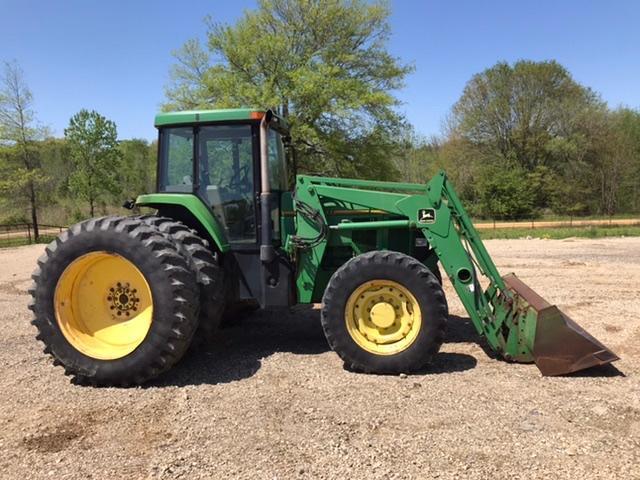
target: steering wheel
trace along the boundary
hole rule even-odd
[[[233,191],[238,191],[242,193],[245,193],[251,190],[251,183],[248,178],[249,174],[249,165],[244,165],[238,170],[237,174],[232,177],[229,182],[229,189]]]

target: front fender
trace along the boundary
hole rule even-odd
[[[158,209],[169,206],[181,208],[189,212],[201,226],[203,231],[206,231],[211,238],[215,243],[220,252],[224,253],[229,250],[229,246],[228,241],[220,224],[211,211],[196,195],[187,193],[153,193],[138,196],[135,205],[141,207],[146,207]]]

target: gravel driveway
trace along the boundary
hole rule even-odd
[[[513,271],[545,297],[558,305],[623,359],[611,366],[564,378],[543,378],[534,365],[507,364],[487,356],[452,289],[446,284],[452,317],[447,340],[434,364],[422,374],[403,376],[373,376],[346,372],[323,338],[317,309],[297,308],[285,313],[258,313],[221,331],[216,343],[185,358],[175,369],[145,388],[121,389],[72,386],[60,367],[53,367],[36,342],[27,309],[29,277],[43,246],[0,250],[0,379],[0,477],[9,479],[224,478],[270,479],[303,478],[385,479],[390,478],[476,478],[623,479],[640,478],[640,237],[590,240],[493,240],[485,243],[503,273]]]

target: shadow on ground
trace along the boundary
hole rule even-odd
[[[275,353],[282,352],[304,355],[322,354],[330,350],[321,327],[319,310],[304,306],[298,306],[288,311],[259,311],[233,322],[221,330],[213,343],[190,353],[177,365],[156,381],[149,383],[153,387],[227,383],[251,377],[260,369],[262,359]],[[476,359],[469,355],[458,353],[439,353],[430,365],[416,374],[437,374],[464,371],[474,368],[477,363]],[[469,320],[453,317],[449,323],[450,329],[446,342],[478,342],[478,337]]]
[[[599,366],[595,366],[584,370],[561,376],[567,378],[580,378],[587,377],[585,378],[606,377],[626,377],[626,375],[613,364],[608,364],[603,365]]]
[[[487,356],[493,359],[497,359],[498,357],[494,351],[493,351],[484,339],[477,332],[469,317],[462,317],[455,315],[450,315],[447,325],[447,332],[445,340],[445,343],[475,343],[479,345]]]
[[[490,348],[485,339],[478,334],[469,317],[450,315],[447,327],[446,343],[477,343],[488,357],[498,361],[504,361]],[[613,364],[607,364],[605,365],[597,366],[562,376],[567,378],[576,377],[574,378],[587,377],[606,377],[627,376]]]

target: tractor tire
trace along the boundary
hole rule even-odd
[[[29,308],[35,313],[32,323],[38,330],[37,339],[44,343],[44,352],[53,356],[54,364],[63,366],[67,375],[71,375],[76,383],[100,386],[128,386],[142,383],[161,374],[175,364],[185,353],[197,328],[198,302],[196,281],[187,263],[172,242],[138,219],[122,217],[104,217],[88,220],[74,225],[47,246],[32,277],[35,282],[30,290],[33,298]]]
[[[210,248],[208,242],[199,236],[196,232],[180,222],[170,218],[153,215],[138,216],[144,223],[154,228],[173,242],[176,246],[180,254],[184,257],[195,276],[199,289],[199,300],[200,306],[199,325],[195,340],[192,344],[195,348],[209,342],[214,336],[220,325],[226,303],[225,282],[224,273],[217,256]]]
[[[442,274],[440,268],[436,265],[435,267],[431,268],[427,267],[436,278],[436,279],[438,282],[438,284],[442,286],[443,281]]]
[[[333,274],[324,293],[321,314],[322,325],[329,345],[343,360],[347,369],[358,372],[388,374],[407,373],[421,369],[433,359],[444,340],[448,313],[448,308],[444,293],[435,275],[425,266],[416,259],[401,253],[389,251],[373,251],[352,258]]]

